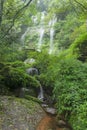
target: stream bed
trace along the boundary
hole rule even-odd
[[[56,118],[55,116],[49,115],[47,114],[39,123],[36,129],[37,130],[69,130],[69,129],[62,127],[64,128],[61,128],[57,125]]]

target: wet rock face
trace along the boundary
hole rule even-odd
[[[38,69],[34,68],[30,68],[26,70],[27,74],[31,75],[32,76],[40,74],[38,73]]]
[[[46,112],[54,115],[56,114],[56,109],[54,108],[47,107],[45,110]]]
[[[12,97],[3,96],[2,98],[0,95],[0,130],[36,130],[36,127],[40,120],[46,115],[45,113],[38,103],[36,103],[30,100],[23,99]]]
[[[29,58],[25,60],[24,63],[27,64],[31,64],[35,62],[35,59],[31,58],[29,60]]]
[[[56,115],[57,113],[56,109],[52,107],[50,107],[46,104],[42,104],[41,106],[42,106],[45,112],[49,114]]]

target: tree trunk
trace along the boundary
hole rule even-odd
[[[2,23],[3,10],[3,8],[4,0],[0,0],[0,27]]]

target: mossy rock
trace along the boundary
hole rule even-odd
[[[42,109],[38,103],[31,100],[23,99],[7,96],[0,96],[0,130],[36,130],[36,127],[40,120],[44,117],[45,113]]]
[[[30,92],[30,95],[35,96],[37,96],[38,90],[40,86],[40,84],[38,80],[34,77],[31,76],[26,73],[24,69],[20,67],[21,62],[19,65],[19,67],[17,66],[13,66],[17,64],[12,64],[12,63],[10,64],[5,64],[2,68],[0,72],[0,83],[7,87],[7,89],[8,87],[10,91],[15,94],[16,91],[14,90],[18,89],[18,91],[17,95],[19,95],[20,89],[23,88],[27,88],[33,91],[32,92],[31,94]]]
[[[34,96],[25,95],[25,99],[30,100],[31,100],[40,104],[43,102],[37,98],[33,97]]]

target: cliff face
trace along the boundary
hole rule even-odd
[[[37,125],[40,120],[45,116],[45,112],[42,109],[38,103],[34,102],[31,100],[27,100],[22,98],[22,99],[17,98],[8,96],[0,96],[0,130],[36,130]]]

